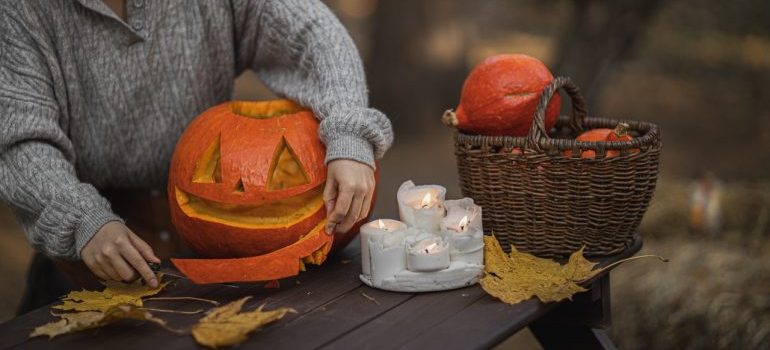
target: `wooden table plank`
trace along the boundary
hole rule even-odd
[[[269,344],[270,349],[316,349],[390,310],[399,308],[402,303],[413,297],[411,293],[396,293],[377,290],[361,286],[348,292],[336,299],[292,321],[267,329],[257,337],[249,341],[250,344],[259,345]],[[375,302],[362,295],[363,292],[377,301]]]
[[[352,278],[352,271],[361,268],[349,260],[356,254],[355,250],[346,249],[343,253],[334,256],[322,267],[311,266],[308,271],[295,278],[283,280],[279,289],[263,288],[262,283],[252,284],[241,284],[239,289],[216,285],[196,285],[181,279],[177,284],[157,296],[193,296],[225,302],[249,295],[253,298],[243,307],[249,310],[265,303],[268,309],[284,306],[293,307],[299,313],[287,315],[279,324],[301,316],[353,289],[359,287],[362,283],[356,278]],[[122,348],[151,347],[163,344],[164,350],[188,348],[196,346],[189,335],[176,335],[153,325],[140,325],[130,322],[124,322],[99,329],[86,331],[60,337],[51,342],[44,338],[27,339],[28,334],[36,327],[54,319],[49,313],[50,306],[46,306],[28,314],[29,322],[17,322],[20,318],[0,325],[0,339],[4,339],[3,349],[10,348],[26,349],[47,348],[54,344],[61,348],[77,348],[98,346],[118,349]],[[190,328],[202,315],[183,315],[163,313],[156,313],[162,318],[169,321],[170,325],[182,328]],[[176,309],[185,307],[189,310],[192,303],[156,302],[152,306]],[[5,340],[7,335],[15,339],[6,344]],[[203,308],[209,307],[204,304],[199,306]]]
[[[299,313],[289,315],[277,323],[253,334],[242,346],[257,346],[274,349],[302,349],[417,348],[478,349],[491,347],[550,311],[559,304],[544,304],[531,300],[511,306],[486,295],[478,285],[453,291],[429,293],[395,293],[373,289],[363,285],[357,278],[360,271],[359,246],[355,243],[342,253],[332,257],[321,267],[315,267],[295,278],[282,281],[280,289],[264,289],[261,284],[242,284],[240,289],[214,285],[200,287],[182,279],[159,296],[196,296],[226,302],[248,295],[254,296],[245,308],[249,310],[266,303],[268,309],[283,306],[294,307]],[[31,349],[56,347],[62,349],[107,348],[113,349],[154,347],[169,350],[196,347],[190,335],[176,335],[154,325],[125,322],[100,329],[63,336],[51,342],[44,338],[26,339],[34,327],[52,320],[48,306],[0,325],[0,348]],[[202,316],[156,313],[176,327],[189,327]],[[197,307],[204,308],[209,306],[192,302],[159,302],[147,302],[149,307],[190,310]],[[622,255],[601,261],[602,266],[635,253],[640,247],[641,243],[630,248]],[[376,302],[364,297],[363,293],[374,298]]]
[[[397,307],[389,310],[380,316],[368,322],[357,329],[342,336],[329,343],[325,344],[324,348],[333,349],[364,349],[397,348],[413,338],[429,330],[437,324],[451,318],[486,294],[477,286],[455,290],[449,291],[418,294]],[[370,290],[373,290],[369,287],[361,287]]]
[[[470,306],[435,327],[404,344],[404,348],[434,348],[438,347],[449,349],[484,349],[494,346],[549,312],[557,306],[565,303],[554,303],[544,304],[535,299],[530,300],[514,305],[507,305],[488,295],[485,295]],[[642,243],[641,237],[636,236],[632,245],[620,254],[606,258],[598,259],[598,266],[606,266],[622,259],[632,256],[641,249]],[[605,271],[593,280],[611,272]],[[590,290],[584,293],[591,293]]]
[[[486,349],[494,346],[524,327],[531,322],[545,314],[554,306],[545,305],[535,300],[530,300],[511,306],[505,304],[490,296],[485,295],[466,308],[423,333],[403,344],[403,348],[416,349],[431,349],[435,348],[448,349]]]
[[[31,331],[36,327],[56,319],[51,313],[50,305],[35,310],[0,325],[0,348],[5,349],[14,347],[25,342],[35,342],[48,343],[47,338],[36,338],[31,340],[27,338]],[[162,292],[159,296],[189,296],[192,288],[189,282],[183,281],[176,282],[174,287]],[[205,298],[216,294],[219,289],[227,287],[215,286],[200,286],[194,290],[197,296]],[[173,308],[183,310],[193,310],[186,308],[189,303],[184,302],[173,302]],[[158,305],[158,303],[149,302],[148,305]],[[74,333],[73,337],[79,336]]]

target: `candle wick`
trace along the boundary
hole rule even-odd
[[[429,252],[429,250],[427,249],[425,249],[425,253],[428,254]]]

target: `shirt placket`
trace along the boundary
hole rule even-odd
[[[148,38],[149,28],[148,29],[149,23],[147,16],[148,12],[147,13],[148,1],[146,0],[128,0],[126,5],[127,23],[133,32],[145,40]]]

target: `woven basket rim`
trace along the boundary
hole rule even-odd
[[[619,123],[629,123],[629,130],[636,131],[643,135],[628,141],[577,141],[573,139],[551,138],[542,138],[537,141],[540,146],[545,152],[555,149],[560,151],[573,150],[590,150],[599,151],[609,149],[623,150],[653,146],[659,143],[659,127],[653,123],[640,121],[593,117],[586,117],[584,123],[588,126],[613,126]],[[527,136],[516,137],[512,136],[491,136],[465,133],[459,130],[455,130],[456,141],[469,146],[488,147],[492,146],[513,147],[520,147],[524,149],[529,149]]]

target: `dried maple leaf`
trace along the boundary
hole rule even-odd
[[[543,302],[555,302],[570,298],[575,294],[586,290],[581,284],[608,268],[622,262],[638,258],[653,257],[668,261],[658,256],[646,255],[625,259],[599,269],[594,269],[596,264],[585,259],[582,248],[571,255],[567,263],[563,265],[551,260],[536,257],[530,254],[519,252],[511,245],[511,254],[506,254],[494,236],[484,236],[485,244],[484,250],[485,260],[484,275],[480,281],[482,288],[489,294],[509,304],[515,304],[536,297]]]
[[[264,305],[255,310],[248,312],[241,312],[243,305],[250,297],[245,297],[241,299],[213,309],[192,328],[192,335],[199,344],[213,348],[236,345],[244,341],[248,333],[253,331],[265,325],[283,318],[287,313],[296,311],[289,308],[281,308],[269,311],[262,311]]]
[[[162,320],[155,317],[148,311],[131,304],[114,305],[102,311],[87,311],[81,312],[60,314],[61,319],[35,328],[29,337],[33,337],[47,335],[49,339],[60,335],[99,327],[122,320],[128,319],[148,321],[158,324],[165,327],[166,323]]]
[[[138,307],[143,307],[142,297],[154,295],[160,292],[169,282],[161,283],[157,288],[150,288],[142,284],[140,279],[131,284],[118,282],[104,282],[106,288],[102,291],[90,291],[86,290],[69,292],[69,294],[62,298],[63,303],[52,307],[56,309],[68,311],[105,311],[117,305],[132,305]]]

